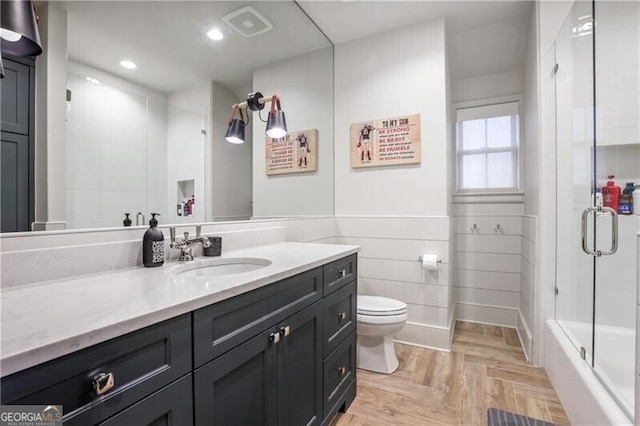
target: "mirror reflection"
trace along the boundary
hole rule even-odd
[[[254,73],[262,67],[332,46],[329,42],[293,1],[223,2],[157,1],[63,1],[37,3],[44,53],[35,63],[37,93],[34,98],[35,110],[46,111],[46,119],[37,119],[35,126],[35,183],[32,196],[35,207],[32,219],[26,221],[33,230],[115,227],[147,225],[152,212],[161,214],[160,223],[190,223],[210,221],[251,219],[253,215],[254,162],[263,160],[263,142],[253,143],[265,131],[257,113],[249,119],[246,144],[233,146],[223,139],[233,104],[244,101],[248,93],[257,90],[279,92],[278,84],[263,88],[254,86]],[[3,223],[2,232],[29,230],[24,228],[11,229]],[[296,127],[295,116],[287,111],[289,124]],[[61,82],[66,92],[64,103],[59,98]],[[260,189],[267,198],[269,185],[261,184]]]
[[[206,116],[168,103],[167,96],[163,94],[69,59],[67,66],[67,72],[66,159],[67,229],[145,225],[151,212],[161,213],[161,220],[176,222],[180,219],[202,223],[205,219],[204,208],[197,209],[195,194],[204,195],[205,172]],[[170,199],[176,206],[175,211],[170,210]]]

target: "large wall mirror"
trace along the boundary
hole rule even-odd
[[[325,84],[332,84],[332,45],[294,1],[58,1],[36,3],[42,9],[46,9],[45,48],[48,71],[52,71],[51,55],[65,55],[66,102],[47,102],[48,108],[64,108],[64,123],[46,123],[64,129],[64,153],[48,158],[48,178],[57,180],[58,194],[52,194],[51,185],[36,184],[36,217],[39,191],[49,191],[49,205],[58,196],[64,196],[63,217],[48,217],[63,224],[64,229],[122,227],[127,212],[133,226],[148,224],[151,212],[161,213],[161,224],[180,224],[249,219],[256,217],[332,213],[333,206],[324,205],[313,211],[296,211],[300,203],[288,203],[281,189],[307,185],[322,178],[333,174],[332,164],[319,164],[317,172],[296,176],[265,177],[264,172],[264,125],[256,112],[250,116],[244,145],[231,145],[223,139],[233,103],[241,102],[253,91],[281,95],[290,130],[321,127],[325,144],[332,144],[332,97],[313,103],[309,98],[317,95],[318,87],[306,94],[306,85],[291,83],[309,77],[309,69],[296,58],[305,58],[326,75]],[[67,46],[54,44],[64,32]],[[64,170],[65,176],[52,176],[51,169]],[[36,175],[45,163],[36,161]],[[54,161],[64,162],[64,167],[51,166]],[[210,38],[207,33],[213,29],[218,31]],[[253,202],[259,197],[259,207]]]

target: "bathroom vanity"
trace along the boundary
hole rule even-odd
[[[137,269],[43,284],[38,294],[30,287],[2,293],[12,299],[22,295],[25,301],[37,294],[41,303],[50,295],[83,290],[85,296],[95,291],[95,308],[104,302],[104,311],[97,310],[94,317],[82,317],[87,307],[77,307],[76,325],[72,335],[54,328],[73,319],[73,303],[62,304],[63,311],[45,312],[40,319],[17,319],[2,336],[2,404],[21,404],[63,405],[65,425],[153,425],[168,424],[191,425],[289,425],[328,424],[339,410],[345,410],[355,398],[357,246],[282,243],[245,249],[226,255],[228,259],[268,259],[271,263],[255,270],[212,276],[184,272],[198,270],[198,261],[189,267],[168,265],[161,271]],[[34,324],[23,332],[26,343],[16,344],[21,320]],[[129,327],[137,329],[102,341],[96,341],[95,336],[107,336]],[[148,296],[144,304],[144,290],[150,285],[158,286]],[[116,318],[110,307],[120,314],[121,320],[106,320],[99,315]],[[115,283],[125,281],[132,287],[128,292]],[[5,323],[17,314],[17,310],[2,316]],[[38,328],[55,319],[47,332]],[[110,283],[117,288],[106,291]],[[61,351],[63,356],[50,356]]]

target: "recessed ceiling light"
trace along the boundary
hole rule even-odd
[[[89,82],[97,85],[100,84],[100,81],[94,78],[90,77],[86,77],[86,80]]]
[[[125,68],[130,69],[134,69],[138,66],[135,63],[129,60],[122,60],[121,62],[120,60],[120,65]]]
[[[210,39],[218,41],[218,40],[222,40],[224,36],[222,32],[218,29],[216,28],[214,28],[207,32],[207,35]]]

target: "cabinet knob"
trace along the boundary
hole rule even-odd
[[[345,374],[347,370],[346,367],[342,366],[341,368],[340,366],[337,370],[341,376]]]
[[[270,336],[270,340],[273,344],[277,344],[280,340],[280,333],[278,332],[276,333],[271,333]]]
[[[347,273],[346,269],[341,269],[339,272],[339,276],[341,277],[345,277],[347,274]]]
[[[341,312],[338,314],[338,318],[340,321],[345,319],[346,317],[346,312]]]
[[[113,373],[109,372],[110,373],[100,373],[94,376],[92,380],[92,384],[95,392],[98,396],[102,395],[110,390],[114,387],[115,383],[115,379]]]
[[[287,336],[291,333],[291,331],[290,326],[285,326],[280,328],[280,334],[286,337]]]

